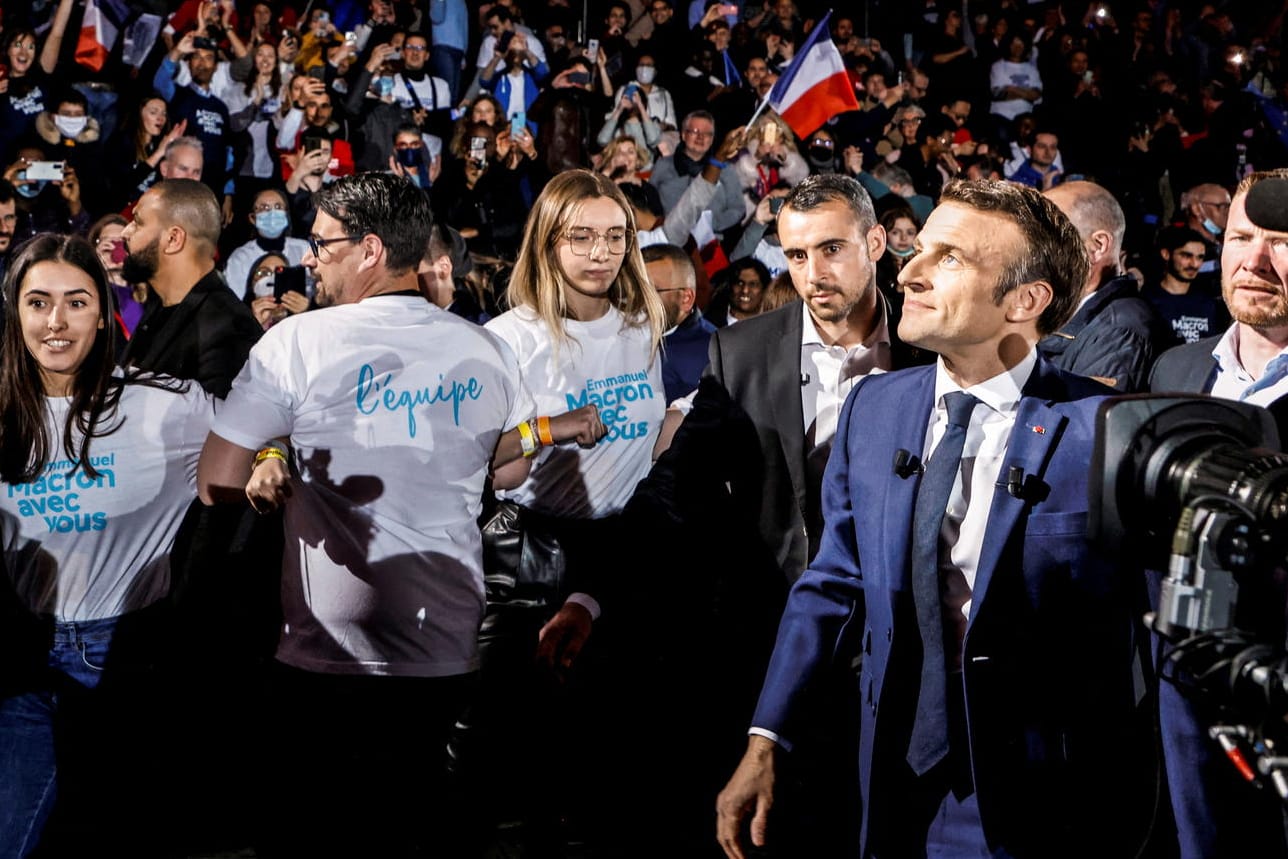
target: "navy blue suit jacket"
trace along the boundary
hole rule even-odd
[[[1109,388],[1055,369],[1041,357],[1024,393],[1000,474],[1017,465],[1028,476],[1032,494],[1020,500],[1000,486],[993,495],[963,647],[963,681],[974,785],[988,843],[1014,856],[1127,856],[1147,821],[1154,799],[1138,787],[1152,765],[1152,743],[1139,737],[1139,691],[1132,678],[1138,662],[1144,580],[1095,555],[1086,539],[1087,483],[1097,405]],[[921,455],[933,402],[935,368],[926,367],[867,378],[851,393],[842,412],[823,488],[824,530],[819,554],[792,590],[753,724],[773,731],[789,745],[809,717],[811,699],[834,662],[861,654],[858,779],[863,801],[861,837],[866,852],[900,825],[900,787],[911,777],[904,761],[920,679],[920,644],[910,590],[911,527],[918,477],[896,477],[891,464],[899,448]]]

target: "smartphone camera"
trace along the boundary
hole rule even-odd
[[[771,198],[769,199],[769,207],[771,214],[777,216],[781,210],[785,198],[780,196]]]

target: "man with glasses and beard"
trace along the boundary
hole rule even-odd
[[[124,262],[123,276],[127,283],[148,283],[152,294],[123,358],[123,364],[199,383],[206,391],[220,398],[226,396],[250,349],[262,332],[249,310],[227,286],[216,269],[215,254],[221,228],[219,205],[209,188],[193,179],[166,179],[147,191],[133,209],[133,219],[122,234],[128,254]]]

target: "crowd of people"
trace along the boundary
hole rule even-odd
[[[1288,3],[865,2],[860,10],[798,0],[554,2],[185,0],[174,8],[52,0],[0,6],[0,259],[4,304],[0,365],[0,510],[6,574],[0,597],[0,857],[113,851],[170,857],[253,845],[257,856],[475,856],[510,838],[526,856],[743,855],[750,841],[770,855],[1288,855],[1276,800],[1241,784],[1202,730],[1214,714],[1156,681],[1168,643],[1148,638],[1149,576],[1091,553],[1083,540],[1094,408],[1111,393],[1189,390],[1269,406],[1288,393],[1288,234],[1250,219],[1243,200],[1288,161],[1288,73],[1281,60]],[[798,129],[768,105],[814,35],[839,57],[858,107]]]

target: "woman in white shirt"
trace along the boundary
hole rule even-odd
[[[117,328],[106,276],[93,248],[80,237],[41,234],[20,248],[3,284],[5,325],[0,353],[0,536],[5,574],[0,587],[0,857],[25,856],[39,845],[54,855],[144,855],[146,838],[155,833],[148,748],[156,744],[157,714],[151,666],[164,650],[158,603],[170,590],[170,545],[195,493],[196,462],[212,416],[211,400],[196,385],[113,372]]]
[[[518,487],[498,493],[501,510],[484,531],[488,611],[481,638],[482,664],[479,702],[459,731],[453,750],[467,781],[483,783],[489,812],[502,796],[513,795],[525,820],[550,824],[563,811],[564,794],[542,778],[557,771],[578,772],[574,761],[589,753],[595,739],[557,716],[566,709],[600,706],[608,696],[597,667],[616,658],[611,649],[577,659],[605,595],[624,583],[612,579],[621,568],[607,560],[620,549],[614,521],[651,465],[666,408],[660,351],[666,311],[648,279],[636,241],[633,214],[620,189],[606,176],[576,169],[555,176],[534,203],[507,293],[511,310],[489,321],[486,327],[510,345],[540,416],[596,407],[605,433],[593,444],[547,444],[542,436],[526,450],[531,470]],[[570,699],[551,679],[571,672],[576,661],[577,694]],[[622,613],[620,602],[607,609],[606,629],[595,637],[609,640]],[[505,563],[506,550],[516,539],[528,545],[517,564]],[[500,485],[511,485],[504,466],[495,472]],[[537,550],[558,541],[553,554]]]

